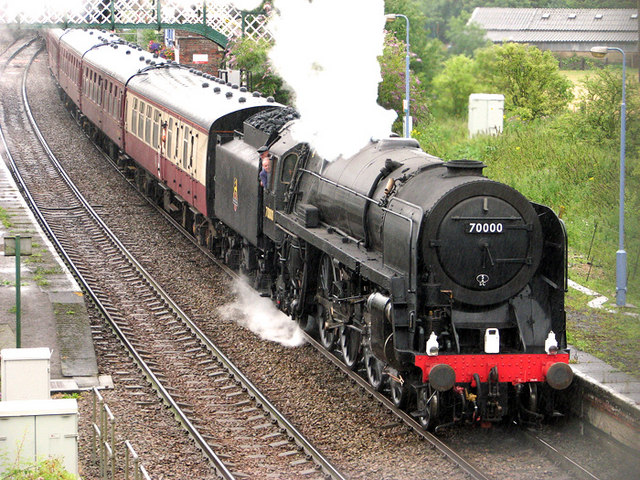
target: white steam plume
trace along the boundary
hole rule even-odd
[[[219,308],[219,312],[225,319],[233,321],[257,334],[263,339],[276,342],[288,347],[302,346],[305,342],[303,333],[295,321],[276,308],[269,298],[262,297],[243,281],[236,281],[234,285],[234,291],[236,295],[236,301],[229,305]]]
[[[254,10],[262,4],[261,0],[225,0],[224,4],[225,3],[231,3],[237,8],[241,10],[250,11]]]
[[[277,72],[295,92],[295,106],[302,116],[293,133],[298,141],[307,141],[325,158],[332,160],[340,156],[348,157],[360,150],[373,137],[386,137],[390,132],[396,113],[377,104],[378,85],[381,80],[380,68],[377,57],[382,54],[384,38],[384,0],[276,0],[275,5],[277,11],[269,25],[275,36],[276,43],[269,55]]]

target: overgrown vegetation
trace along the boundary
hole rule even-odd
[[[8,229],[12,227],[13,225],[12,221],[11,220],[11,216],[7,211],[7,210],[1,207],[0,208],[0,221],[4,227]]]
[[[50,458],[41,461],[35,464],[19,464],[9,465],[7,469],[3,472],[3,479],[20,480],[74,480],[78,478],[65,470],[60,459],[56,458]]]
[[[291,98],[291,94],[289,90],[285,88],[283,79],[274,72],[272,67],[268,58],[268,54],[271,44],[265,40],[255,41],[248,37],[233,40],[229,46],[224,60],[228,68],[245,70],[250,73],[252,82],[252,88],[261,92],[267,96],[273,96],[276,101],[286,104],[290,102]]]

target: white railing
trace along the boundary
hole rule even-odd
[[[117,463],[123,459],[116,454],[116,443],[115,434],[116,420],[97,388],[93,388],[92,434],[91,449],[91,461],[98,464],[101,480],[115,479]],[[152,480],[140,462],[137,454],[128,440],[125,441],[124,476],[125,480],[132,478],[136,480]]]
[[[0,24],[16,25],[85,24],[112,26],[147,26],[156,28],[160,25],[170,25],[174,27],[181,25],[205,25],[229,39],[245,35],[255,40],[264,39],[271,40],[271,33],[267,27],[268,16],[263,12],[244,12],[236,8],[230,3],[218,0],[61,0],[53,2],[49,0],[0,0]]]

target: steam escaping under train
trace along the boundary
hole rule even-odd
[[[297,142],[289,132],[299,117],[295,111],[259,94],[153,55],[110,34],[97,31],[49,30],[45,34],[50,64],[64,101],[87,131],[116,160],[133,174],[139,187],[181,222],[199,241],[252,280],[253,285],[329,349],[337,349],[348,367],[363,368],[372,387],[389,390],[393,402],[411,412],[426,428],[461,420],[496,421],[510,417],[535,421],[554,411],[556,393],[570,386],[573,376],[566,347],[564,296],[566,288],[566,236],[563,224],[548,207],[533,203],[511,188],[483,177],[483,163],[469,160],[443,161],[422,151],[415,140],[391,137],[372,140],[355,155],[329,162],[315,153],[309,144]],[[272,164],[264,187],[259,180],[261,165],[258,149],[267,146]]]

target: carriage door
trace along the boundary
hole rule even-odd
[[[166,173],[163,160],[162,160],[164,148],[164,144],[161,148],[160,136],[161,120],[161,113],[158,109],[154,108],[153,111],[153,120],[152,143],[153,148],[155,152],[157,169],[157,174],[158,178],[164,180]]]

